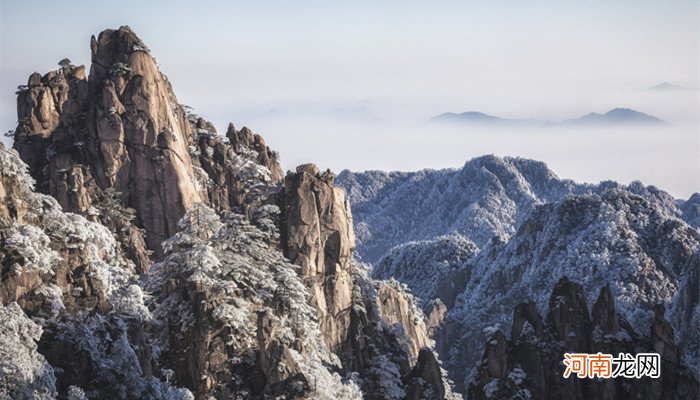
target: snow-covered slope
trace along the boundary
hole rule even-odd
[[[505,240],[513,234],[530,208],[534,205],[560,200],[569,194],[599,194],[611,188],[624,188],[649,200],[665,214],[683,218],[694,227],[698,226],[696,205],[700,195],[695,195],[680,207],[672,196],[658,188],[635,181],[626,186],[610,181],[593,184],[582,184],[566,179],[561,179],[542,162],[526,159],[487,155],[469,160],[461,169],[429,170],[414,172],[386,172],[376,171],[358,172],[344,171],[336,178],[336,183],[345,189],[352,206],[359,256],[366,262],[375,263],[395,246],[418,240],[430,240],[443,235],[458,233],[466,237],[482,248],[495,236]]]
[[[258,229],[239,214],[231,214],[224,222],[210,207],[200,204],[190,209],[180,223],[181,231],[163,243],[170,256],[155,265],[146,285],[153,298],[152,305],[158,334],[157,340],[162,368],[172,369],[184,384],[199,388],[197,396],[202,398],[208,389],[194,383],[203,380],[210,382],[224,381],[229,383],[210,390],[219,399],[231,390],[244,398],[256,398],[254,381],[263,376],[282,393],[292,395],[292,389],[297,386],[299,398],[306,391],[313,392],[308,398],[352,399],[363,397],[355,383],[342,383],[340,375],[331,371],[341,369],[340,360],[328,350],[321,337],[314,310],[308,303],[309,293],[299,276],[297,267],[284,258],[280,252],[269,250],[269,234]],[[181,358],[182,353],[199,355],[191,359]]]
[[[697,295],[693,298],[690,290],[678,290],[693,285],[693,279],[697,279],[699,269],[700,233],[678,218],[668,216],[652,203],[623,189],[612,189],[601,195],[571,196],[557,202],[536,207],[528,215],[514,236],[507,243],[492,243],[459,268],[469,270],[470,278],[462,289],[454,307],[448,313],[446,325],[437,338],[439,348],[458,386],[466,385],[469,378],[466,373],[481,356],[473,340],[484,340],[484,329],[495,325],[506,327],[510,325],[512,316],[510,310],[518,303],[534,299],[540,311],[544,313],[549,293],[559,279],[566,276],[581,283],[591,297],[587,299],[590,307],[600,287],[609,284],[621,315],[639,332],[649,332],[655,303],[667,305],[669,320],[675,323],[678,342],[685,351],[687,363],[696,363],[698,358],[693,329],[698,326]],[[689,318],[689,323],[680,323]]]
[[[470,270],[462,268],[464,262],[478,252],[477,246],[464,237],[458,234],[439,237],[433,240],[410,242],[396,247],[372,269],[372,275],[379,279],[395,279],[409,287],[412,293],[420,299],[421,305],[425,308],[432,299],[438,298],[451,309],[454,299],[461,289],[458,284],[458,280],[463,282],[467,277],[462,275]],[[462,279],[454,279],[460,275]]]
[[[495,236],[506,238],[513,234],[522,216],[532,205],[558,199],[569,193],[589,193],[593,187],[559,179],[544,163],[518,158],[501,158],[493,156],[483,156],[469,161],[460,170],[427,170],[411,173],[387,173],[374,171],[359,173],[344,171],[337,178],[338,185],[344,187],[352,204],[359,254],[366,262],[376,262],[394,246],[416,240],[425,240],[456,232],[466,236],[481,248]]]
[[[694,332],[700,322],[696,279],[700,273],[700,232],[683,219],[692,223],[697,195],[685,202],[678,202],[662,190],[636,182],[624,186],[611,181],[589,186],[559,179],[542,163],[526,160],[487,156],[468,161],[461,170],[423,171],[415,173],[345,172],[339,177],[354,204],[354,222],[358,231],[365,232],[358,250],[365,260],[377,260],[372,273],[379,277],[393,277],[403,283],[428,306],[437,297],[446,305],[448,312],[442,327],[436,331],[438,349],[458,388],[467,388],[470,370],[480,358],[485,329],[495,325],[510,326],[513,306],[521,302],[534,299],[542,314],[554,284],[564,275],[581,283],[591,297],[608,283],[620,312],[637,332],[648,332],[655,303],[664,303],[688,363],[698,363],[697,336]],[[469,248],[470,239],[479,249]],[[458,231],[450,237],[438,236]]]
[[[700,193],[694,193],[689,199],[685,201],[679,202],[679,208],[682,213],[682,217],[688,224],[697,228],[700,227]]]
[[[3,355],[0,376],[0,398],[25,399],[54,399],[59,392],[116,398],[192,399],[189,391],[171,386],[166,379],[144,373],[139,357],[150,350],[150,346],[140,341],[136,332],[152,318],[145,305],[143,292],[139,286],[134,264],[125,257],[117,241],[107,228],[76,214],[64,213],[54,198],[33,192],[34,182],[17,153],[0,147],[0,262],[3,266],[3,277],[0,281],[0,300],[4,306],[0,320],[0,351]]]

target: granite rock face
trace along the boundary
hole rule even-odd
[[[201,201],[222,212],[234,211],[248,213],[266,199],[261,192],[269,185],[282,180],[282,173],[276,153],[269,149],[262,138],[246,128],[236,131],[231,124],[226,138],[218,137],[212,125],[194,115],[178,102],[168,80],[161,72],[146,46],[129,27],[124,26],[116,30],[106,30],[91,41],[92,61],[88,77],[84,68],[63,61],[60,69],[44,75],[32,74],[27,85],[18,91],[18,127],[15,132],[15,147],[28,165],[39,190],[56,198],[64,209],[87,215],[108,189],[118,194],[123,207],[134,208],[136,213],[132,226],[144,229],[143,238],[130,237],[125,239],[126,247],[133,247],[135,242],[143,242],[159,257],[163,255],[160,243],[177,232],[177,223],[191,205]],[[135,260],[142,264],[147,256],[145,248],[138,251]],[[135,229],[130,236],[139,235]]]
[[[350,207],[342,190],[334,186],[334,175],[308,164],[283,177],[278,154],[270,149],[261,136],[244,127],[238,131],[230,124],[225,135],[218,135],[213,125],[178,103],[170,85],[141,40],[127,27],[104,31],[91,41],[92,61],[89,72],[62,59],[59,71],[33,75],[18,92],[18,123],[13,150],[0,149],[0,299],[11,320],[0,322],[0,343],[18,342],[1,334],[25,326],[32,331],[16,350],[25,357],[2,367],[34,371],[34,377],[17,375],[11,386],[0,378],[0,394],[29,390],[46,393],[45,398],[186,399],[272,398],[301,399],[398,399],[405,398],[456,399],[429,340],[425,318],[415,298],[395,281],[374,280],[352,257],[355,244]],[[38,328],[26,323],[27,317],[37,318]]]
[[[331,349],[336,350],[345,341],[350,321],[350,310],[353,284],[350,272],[353,251],[355,246],[350,207],[344,196],[344,192],[333,185],[334,175],[329,171],[321,174],[315,165],[307,164],[297,167],[296,173],[286,175],[284,191],[284,210],[286,217],[286,230],[283,236],[285,255],[293,262],[301,267],[301,274],[311,293],[311,301],[318,313],[321,328],[324,338]]]
[[[279,164],[279,156],[267,146],[263,138],[259,135],[252,132],[249,128],[245,127],[238,131],[235,130],[233,124],[229,124],[226,136],[233,147],[235,152],[239,153],[244,149],[249,149],[257,153],[256,158],[257,163],[267,168],[270,172],[271,180],[275,182],[281,181],[284,177],[282,170]]]
[[[160,253],[160,242],[177,231],[177,222],[191,204],[201,199],[194,185],[194,177],[188,151],[192,136],[184,111],[178,103],[166,77],[160,73],[155,61],[139,38],[127,26],[116,30],[106,30],[91,41],[92,63],[88,77],[84,67],[65,65],[57,71],[41,76],[35,73],[29,79],[29,89],[18,93],[18,117],[20,124],[15,133],[15,147],[30,167],[30,173],[37,181],[38,189],[56,198],[65,210],[86,214],[104,189],[112,189],[119,193],[124,205],[137,210],[137,224],[146,230],[146,241],[150,249]]]
[[[469,389],[469,399],[500,398],[575,399],[613,399],[638,397],[648,399],[689,399],[698,397],[698,382],[683,361],[681,353],[675,343],[673,329],[665,319],[663,306],[659,305],[649,335],[640,335],[617,313],[609,286],[602,287],[589,317],[582,286],[563,277],[553,290],[549,303],[549,310],[545,321],[534,311],[532,302],[518,305],[514,311],[512,334],[510,340],[499,330],[492,332],[486,344],[481,365],[477,368],[476,377]],[[636,353],[653,352],[661,354],[661,377],[657,379],[646,378],[638,379],[621,378],[602,380],[571,377],[563,378],[565,366],[562,362],[565,352],[594,354],[599,352],[617,357],[619,353]]]
[[[417,363],[409,376],[406,400],[439,399],[444,399],[446,393],[442,378],[440,366],[434,354],[429,349],[423,349],[419,352]]]
[[[286,175],[283,196],[280,200],[284,213],[282,247],[288,259],[300,266],[300,275],[310,294],[310,303],[316,311],[323,340],[339,357],[345,371],[358,373],[361,379],[365,399],[379,399],[416,396],[429,391],[434,399],[455,398],[440,367],[424,354],[422,362],[419,354],[432,348],[433,343],[428,337],[426,319],[415,300],[397,281],[383,281],[371,279],[352,260],[354,241],[351,212],[342,190],[334,186],[334,175],[329,171],[322,173],[312,164],[298,166],[296,172]],[[430,379],[429,385],[420,390],[416,387],[418,379]]]
[[[419,358],[419,353],[422,349],[432,347],[432,342],[428,337],[427,327],[424,321],[425,319],[412,307],[415,307],[414,299],[408,297],[405,291],[401,290],[397,285],[392,285],[381,281],[378,284],[378,291],[376,301],[379,312],[388,324],[394,326],[399,326],[403,331],[403,336],[410,338],[407,342],[408,353],[411,358],[412,364]]]

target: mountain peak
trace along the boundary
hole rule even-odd
[[[85,215],[105,190],[114,190],[127,207],[135,208],[138,224],[146,231],[146,241],[150,250],[162,255],[161,242],[178,231],[178,221],[193,204],[207,200],[218,210],[237,209],[245,214],[243,200],[251,189],[234,182],[227,170],[233,163],[241,163],[237,173],[267,181],[281,181],[282,175],[276,153],[269,149],[262,138],[246,128],[237,133],[231,124],[228,133],[231,142],[226,145],[213,126],[179,104],[169,81],[161,72],[149,49],[131,28],[123,26],[117,29],[107,29],[91,39],[91,64],[89,77],[85,76],[84,67],[73,66],[68,59],[60,61],[61,69],[42,76],[37,73],[31,75],[28,85],[18,92],[18,126],[14,135],[14,147],[27,163],[39,190],[56,198],[65,210]]]
[[[686,90],[686,88],[667,82],[662,83],[654,86],[647,89],[647,90],[662,91],[669,91]]]
[[[541,121],[532,120],[508,119],[476,111],[469,111],[465,112],[459,113],[448,112],[438,115],[430,119],[428,122],[435,123],[443,123],[463,125],[480,125],[480,124],[492,126],[533,126],[540,125]]]
[[[457,121],[466,122],[475,122],[496,121],[503,120],[503,119],[495,116],[480,112],[474,111],[466,111],[468,112],[457,113],[449,112],[443,113],[434,117],[429,120],[432,122],[453,122]]]
[[[588,126],[595,125],[604,126],[608,125],[612,126],[617,125],[664,125],[668,123],[654,116],[629,108],[618,107],[610,110],[603,114],[593,112],[576,119],[563,120],[562,124],[570,126]]]
[[[66,59],[59,61],[60,70],[34,75],[17,91],[18,120],[13,150],[0,150],[0,266],[0,353],[11,355],[0,361],[10,380],[0,378],[0,392],[14,398],[36,397],[40,391],[48,398],[145,398],[171,399],[228,398],[232,392],[245,398],[363,398],[362,393],[378,393],[376,398],[423,398],[431,391],[451,400],[450,384],[442,375],[424,320],[411,295],[395,282],[374,281],[353,259],[354,236],[350,206],[330,171],[322,172],[310,163],[284,177],[276,155],[259,135],[247,127],[237,130],[230,124],[223,138],[212,124],[179,103],[143,41],[127,26],[92,36],[90,75]],[[20,343],[13,327],[31,331]],[[24,313],[42,316],[35,326]],[[339,372],[357,374],[358,380],[342,378]],[[160,263],[152,264],[149,250],[155,251]],[[34,180],[42,194],[32,192]]]

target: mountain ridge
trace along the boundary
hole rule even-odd
[[[440,353],[447,355],[444,361],[459,390],[466,390],[472,379],[469,366],[479,361],[477,337],[485,339],[482,330],[494,325],[507,326],[511,319],[503,310],[512,308],[520,301],[534,300],[542,313],[547,294],[559,278],[565,275],[581,283],[589,294],[597,292],[600,284],[609,284],[623,315],[638,332],[647,330],[653,306],[658,302],[666,306],[668,318],[677,330],[688,369],[697,373],[698,348],[694,346],[693,332],[700,319],[692,314],[699,297],[692,294],[693,280],[700,271],[700,232],[695,224],[698,194],[680,203],[667,193],[639,182],[622,185],[608,181],[597,184],[582,184],[560,179],[543,163],[519,158],[484,156],[469,161],[459,170],[426,170],[414,173],[340,173],[338,181],[346,190],[355,210],[354,223],[358,232],[358,252],[363,259],[374,264],[372,275],[378,277],[391,276],[403,283],[419,298]],[[465,212],[443,215],[438,210],[440,205]],[[636,266],[647,271],[637,279]],[[678,259],[673,258],[671,248],[679,249]]]
[[[428,119],[428,123],[440,123],[466,126],[471,125],[489,127],[532,127],[577,126],[640,126],[669,125],[669,123],[651,115],[628,108],[614,108],[602,114],[592,112],[577,118],[560,121],[542,121],[531,119],[509,119],[474,111],[459,113],[447,112]]]

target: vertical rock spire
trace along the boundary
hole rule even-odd
[[[18,93],[18,114],[20,122],[15,134],[15,147],[27,163],[41,190],[55,196],[66,210],[83,213],[96,201],[100,191],[110,188],[120,193],[125,204],[137,210],[138,223],[146,230],[148,247],[159,253],[162,241],[177,231],[177,223],[189,206],[200,200],[188,151],[193,137],[184,111],[179,104],[166,77],[160,71],[148,49],[129,27],[123,26],[116,30],[106,30],[91,39],[92,63],[88,80],[83,67],[75,67],[66,63],[57,71],[41,76],[35,73],[30,78],[28,87]]]
[[[345,339],[350,322],[350,309],[352,302],[352,280],[350,274],[352,255],[355,245],[350,208],[342,189],[333,186],[334,175],[329,171],[321,174],[316,166],[312,164],[298,166],[296,172],[288,174],[285,180],[284,198],[286,218],[286,227],[284,247],[286,256],[293,262],[301,266],[301,273],[312,295],[312,304],[318,312],[321,331],[327,344],[332,350],[336,350]]]

